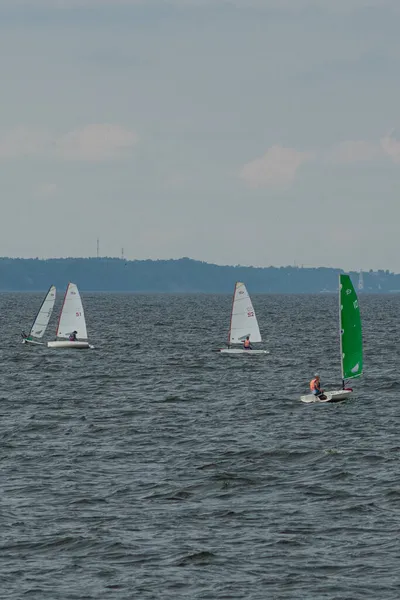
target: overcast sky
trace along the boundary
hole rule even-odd
[[[102,255],[119,256],[123,245],[127,258],[175,258],[186,256],[220,264],[336,266],[348,269],[388,268],[400,272],[400,0],[0,0],[0,203],[0,256],[95,256],[98,236]]]

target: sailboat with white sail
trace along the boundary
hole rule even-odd
[[[241,282],[236,282],[233,295],[230,326],[228,337],[228,348],[219,349],[220,353],[233,354],[242,354],[253,355],[268,354],[268,351],[259,349],[244,349],[243,344],[248,336],[251,344],[258,343],[262,341],[260,330],[254,308],[245,285]],[[242,348],[233,348],[230,346],[242,344]]]
[[[73,283],[69,283],[66,290],[62,307],[59,318],[56,334],[56,338],[61,338],[47,344],[49,348],[68,348],[81,349],[94,348],[88,342],[88,338],[86,324],[82,302],[77,286]],[[70,339],[74,333],[77,336],[75,341]]]
[[[34,320],[28,335],[22,333],[23,343],[35,345],[42,345],[45,343],[40,341],[46,330],[53,311],[56,298],[56,289],[54,285],[52,285],[47,292]]]
[[[347,399],[353,391],[351,387],[346,387],[345,380],[360,377],[363,371],[363,348],[361,318],[357,294],[352,283],[349,275],[345,274],[339,274],[339,319],[340,351],[342,382],[342,389],[337,390],[325,391],[322,396],[316,396],[312,394],[301,396],[301,401],[308,403],[315,402],[335,402]]]

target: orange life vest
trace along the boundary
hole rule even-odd
[[[247,348],[250,346],[250,340],[246,339],[245,339],[244,343],[244,347]]]
[[[310,390],[313,391],[316,389],[317,389],[317,379],[315,378],[310,381]]]

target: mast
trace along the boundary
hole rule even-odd
[[[228,334],[228,348],[232,347],[231,346],[230,339],[231,341],[231,336],[232,320],[234,304],[235,297],[237,284],[239,282],[236,282],[234,288],[232,300],[231,314],[229,331]]]
[[[363,273],[361,269],[359,273],[358,289],[359,291],[363,291],[364,290]]]
[[[68,283],[65,293],[61,310],[59,314],[59,316],[56,333],[56,339],[58,336],[59,330],[62,313],[63,311],[67,296],[70,285],[70,283]]]
[[[339,330],[340,352],[341,373],[342,383],[342,389],[346,388],[345,387],[344,377],[343,364],[343,359],[342,336],[342,317],[341,312],[342,314],[341,290],[342,286],[340,272],[339,275],[339,291],[338,295],[339,299]]]

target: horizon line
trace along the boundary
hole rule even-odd
[[[375,269],[343,269],[342,267],[322,265],[314,266],[305,265],[304,263],[300,264],[272,265],[273,264],[263,266],[247,264],[232,264],[211,262],[201,259],[184,256],[176,258],[171,257],[167,258],[128,258],[124,256],[66,256],[49,256],[51,257],[37,256],[24,257],[18,256],[5,256],[0,256],[0,260],[36,260],[40,261],[63,260],[104,260],[121,261],[126,263],[143,262],[176,262],[186,260],[200,263],[212,266],[234,268],[263,269],[279,269],[283,268],[304,269],[327,269],[345,273],[357,273],[361,274],[376,273],[382,271],[389,274],[396,275],[400,274],[388,269],[381,268]]]

